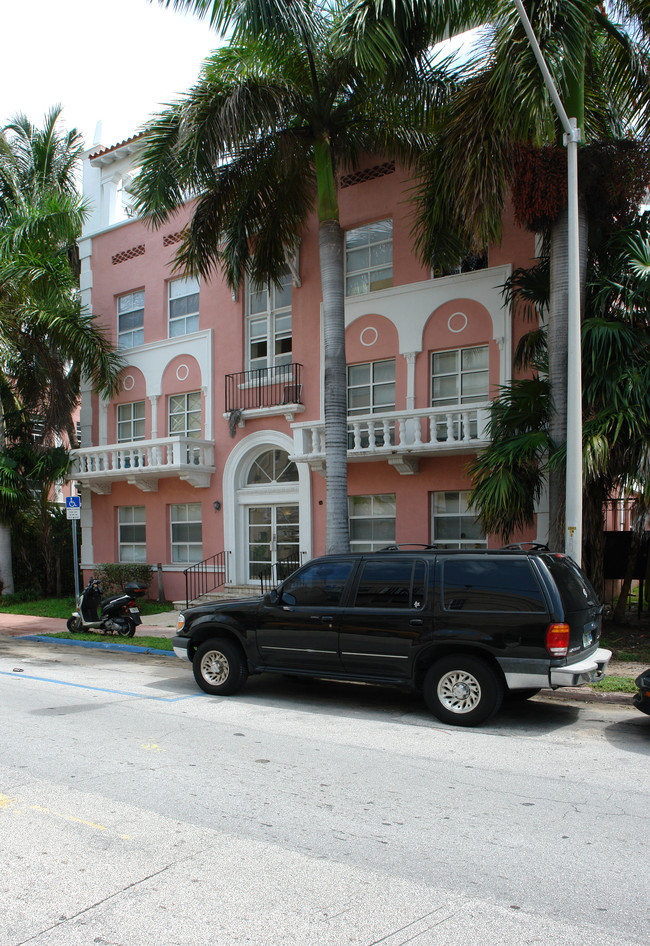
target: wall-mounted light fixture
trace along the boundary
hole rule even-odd
[[[221,508],[221,503],[218,499],[213,502],[213,507],[215,511],[215,512],[220,510]]]

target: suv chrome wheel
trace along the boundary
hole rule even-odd
[[[452,712],[457,713],[468,713],[479,705],[481,698],[481,688],[477,679],[471,674],[465,671],[451,671],[441,678],[437,686],[438,697],[442,705]]]
[[[201,661],[201,673],[204,679],[215,686],[219,686],[226,682],[229,676],[230,672],[228,661],[224,654],[217,650],[211,650],[206,653]]]

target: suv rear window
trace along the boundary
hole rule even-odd
[[[600,605],[595,591],[584,574],[570,558],[563,555],[555,554],[542,557],[548,568],[560,593],[563,604],[567,611],[583,610],[587,608]]]
[[[442,564],[442,591],[443,607],[447,610],[502,612],[546,612],[545,599],[529,562],[521,559],[486,559],[455,557],[444,560]]]

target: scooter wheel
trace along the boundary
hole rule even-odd
[[[74,633],[79,633],[82,629],[82,624],[79,618],[74,616],[72,616],[67,619],[66,625],[69,632]]]
[[[132,637],[135,631],[134,626],[130,622],[121,620],[116,622],[117,632],[119,636],[126,637]]]

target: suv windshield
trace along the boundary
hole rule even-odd
[[[568,611],[583,610],[588,607],[597,607],[599,603],[596,593],[585,575],[569,557],[558,554],[544,556],[544,561],[550,571],[560,593],[564,606]]]

